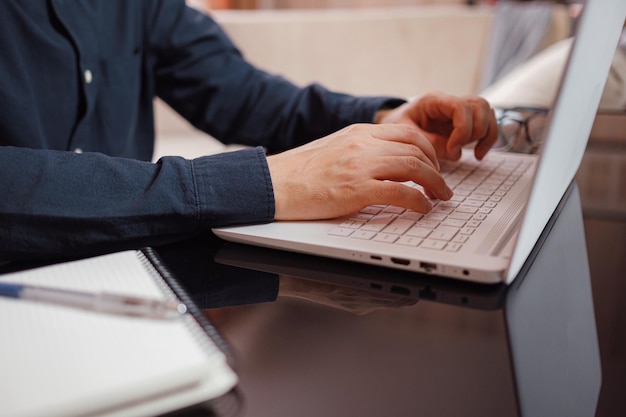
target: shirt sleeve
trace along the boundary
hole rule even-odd
[[[257,148],[188,160],[178,157],[165,157],[154,163],[107,156],[97,153],[77,154],[70,152],[8,147],[0,147],[0,206],[0,261],[9,261],[83,256],[150,245],[156,245],[186,238],[207,231],[212,227],[244,222],[267,222],[274,218],[274,198],[266,160],[262,148]]]

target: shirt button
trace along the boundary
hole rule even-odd
[[[84,71],[84,81],[88,84],[90,84],[91,83],[93,79],[93,75],[91,71],[91,70],[88,69]]]
[[[75,148],[74,151],[75,153],[79,154],[83,153],[83,150],[80,148]]]

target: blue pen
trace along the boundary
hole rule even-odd
[[[170,319],[179,317],[187,312],[187,308],[183,303],[166,300],[144,298],[135,296],[100,292],[87,292],[4,282],[0,282],[0,296],[43,302],[78,308],[105,313],[159,319]]]

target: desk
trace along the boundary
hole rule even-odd
[[[626,224],[587,217],[583,225],[577,188],[572,186],[532,263],[511,286],[483,286],[337,261],[227,244],[211,235],[156,248],[183,285],[230,342],[238,359],[239,389],[245,401],[243,417],[372,416],[578,416],[621,417],[626,409],[623,387],[626,382],[626,315],[623,311]],[[194,409],[172,414],[179,417],[207,415],[201,409]],[[597,244],[613,238],[608,246]],[[589,253],[591,279],[586,262]]]
[[[620,416],[618,398],[601,394],[601,354],[617,347],[598,346],[591,287],[578,190],[573,185],[536,257],[511,287],[470,285],[441,279],[330,260],[228,244],[209,238],[163,248],[160,252],[185,287],[214,320],[237,352],[241,387],[246,404],[243,416],[488,416]],[[604,371],[603,391],[613,391],[626,380],[626,376]],[[602,299],[595,295],[596,311],[602,308]],[[240,261],[246,268],[232,266]]]

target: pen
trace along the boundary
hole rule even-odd
[[[16,283],[0,282],[0,296],[37,301],[90,310],[104,313],[160,319],[173,319],[179,317],[188,311],[184,303],[165,300],[145,298],[136,296],[101,292],[87,292],[38,286],[25,285]]]

